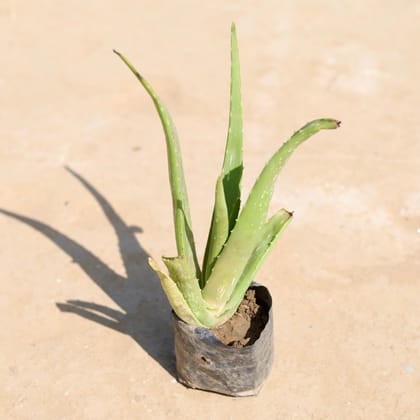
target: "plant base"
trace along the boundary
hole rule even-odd
[[[273,362],[273,333],[272,306],[271,297],[267,289],[263,286],[256,285],[251,287],[255,290],[258,304],[267,312],[268,320],[261,332],[259,337],[253,344],[240,348],[236,348],[226,345],[219,341],[211,331],[203,327],[198,327],[187,324],[173,314],[176,361],[176,366],[179,382],[189,387],[234,396],[250,396],[257,395],[269,373]]]

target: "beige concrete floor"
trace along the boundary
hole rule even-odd
[[[0,332],[0,418],[5,419],[414,419],[420,419],[420,134],[419,130],[420,8],[419,1],[259,1],[227,2],[95,0],[54,1],[0,0],[0,207],[0,305],[2,324]],[[273,371],[258,398],[237,399],[186,389],[175,381],[169,309],[157,279],[145,263],[148,255],[174,254],[174,244],[164,142],[158,118],[148,97],[111,50],[117,48],[128,56],[154,85],[172,112],[180,133],[198,248],[203,247],[211,211],[214,184],[222,160],[228,113],[229,31],[231,20],[237,23],[242,66],[245,130],[245,193],[265,161],[287,136],[306,122],[317,117],[334,117],[344,121],[340,131],[321,133],[298,151],[281,175],[273,200],[273,210],[282,206],[295,211],[295,218],[256,279],[270,287],[274,299],[276,358]]]

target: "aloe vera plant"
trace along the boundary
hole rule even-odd
[[[178,257],[162,257],[168,272],[162,271],[153,260],[149,258],[149,263],[159,276],[162,286],[175,313],[185,322],[210,328],[218,326],[228,320],[236,311],[262,263],[285,228],[292,219],[292,213],[283,208],[267,219],[268,210],[277,176],[287,160],[298,146],[322,129],[334,129],[340,126],[340,121],[328,118],[315,120],[306,124],[292,135],[274,154],[265,166],[255,182],[245,203],[241,209],[241,181],[243,169],[242,154],[242,143],[243,133],[239,57],[235,25],[231,25],[231,69],[229,125],[223,165],[216,183],[214,209],[202,267],[199,266],[195,246],[179,143],[175,126],[167,109],[149,83],[121,53],[114,51],[130,69],[150,96],[156,108],[162,124],[166,140],[170,184],[172,196],[175,233]]]

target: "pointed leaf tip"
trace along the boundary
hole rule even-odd
[[[114,49],[113,50],[113,51],[127,66],[139,81],[143,84],[145,83],[144,79],[137,70],[128,60],[125,56],[118,51]]]
[[[291,217],[293,217],[294,213],[294,211],[290,211],[286,209],[282,209],[287,213],[289,213],[287,214]]]

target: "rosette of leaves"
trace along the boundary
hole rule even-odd
[[[158,275],[169,302],[176,314],[186,323],[213,328],[227,321],[236,311],[262,263],[292,218],[292,212],[281,209],[269,218],[267,216],[275,182],[280,170],[297,147],[321,129],[336,129],[341,122],[328,118],[315,120],[306,124],[292,135],[274,154],[266,164],[254,184],[245,203],[241,205],[241,181],[243,170],[242,152],[243,131],[239,57],[235,25],[231,26],[231,69],[229,126],[222,170],[216,182],[214,208],[203,262],[200,268],[196,252],[179,142],[175,126],[168,110],[148,82],[121,53],[114,51],[130,69],[152,99],[163,127],[166,143],[170,185],[171,189],[176,243],[178,256],[172,257],[162,257],[167,272],[158,267],[155,261],[149,258],[149,263]]]

